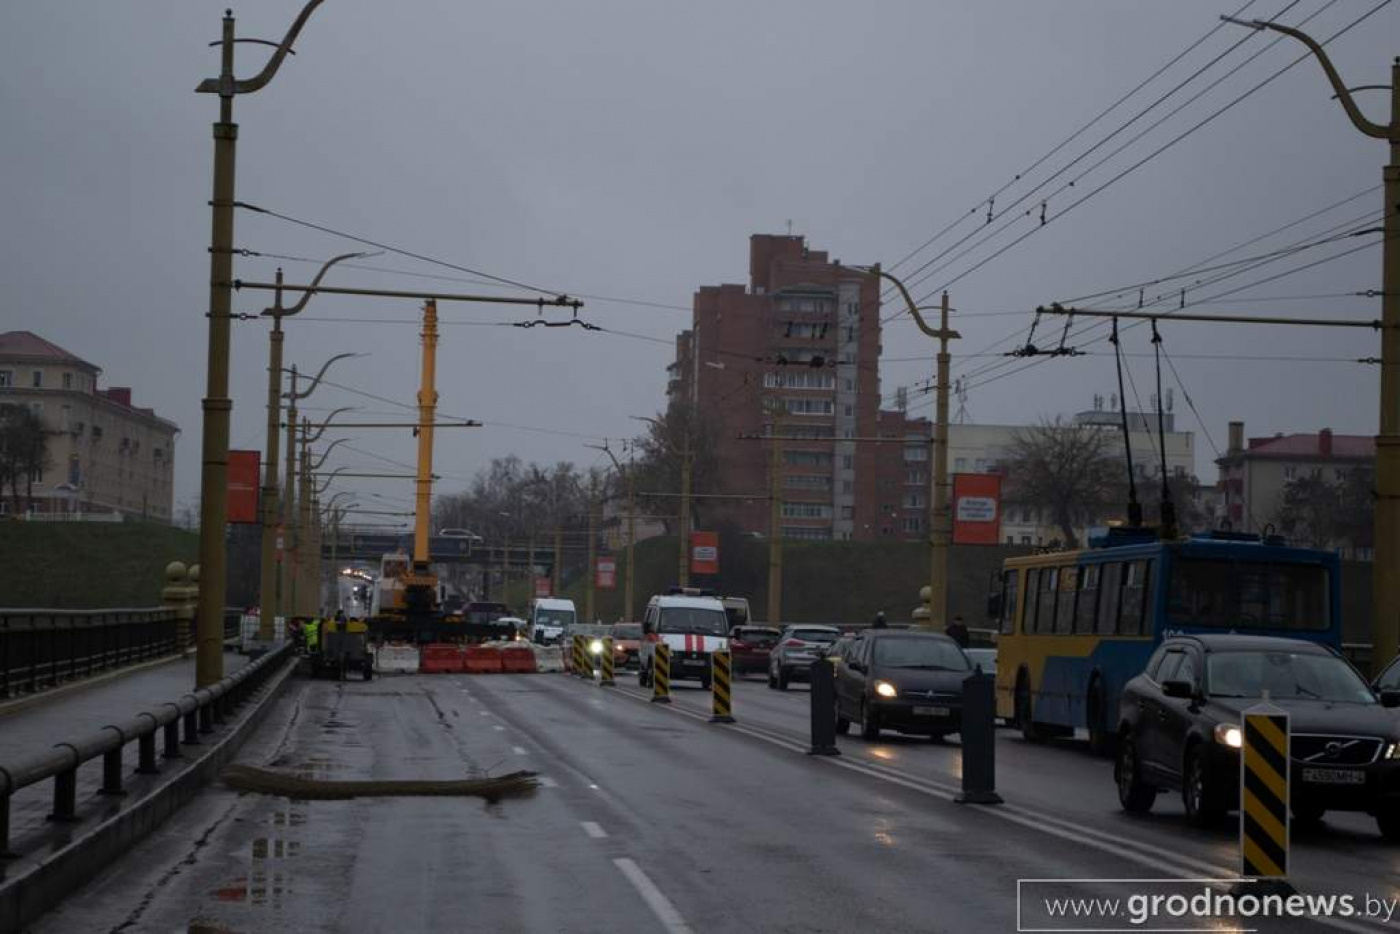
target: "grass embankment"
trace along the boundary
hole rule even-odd
[[[0,522],[0,607],[86,608],[159,606],[165,566],[173,559],[191,563],[197,560],[198,536],[194,533],[158,524],[128,523],[50,523],[4,520]]]

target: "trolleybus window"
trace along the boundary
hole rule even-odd
[[[1041,568],[1039,574],[1039,587],[1037,596],[1036,633],[1043,634],[1053,633],[1055,614],[1058,577],[1058,568]]]
[[[1173,625],[1233,629],[1261,628],[1324,631],[1330,627],[1328,571],[1319,565],[1195,559],[1182,557],[1175,562],[1168,595],[1167,614]]]
[[[1017,605],[1017,597],[1018,571],[1012,570],[1003,573],[1003,592],[1001,602],[1000,633],[1014,633]]]
[[[1121,597],[1120,588],[1122,564],[1117,562],[1103,565],[1100,587],[1102,594],[1097,621],[1097,632],[1101,635],[1111,635],[1116,633]]]
[[[1059,569],[1058,577],[1060,586],[1055,627],[1054,631],[1058,634],[1068,634],[1072,632],[1075,615],[1075,605],[1078,592],[1078,582],[1081,571],[1079,567],[1064,567]]]
[[[1126,563],[1122,589],[1122,599],[1119,626],[1119,635],[1141,635],[1144,631],[1144,621],[1148,614],[1149,602],[1146,598],[1148,591],[1151,561],[1133,561]],[[1150,622],[1145,630],[1151,632]]]
[[[1086,565],[1081,570],[1081,581],[1073,630],[1077,634],[1091,634],[1095,633],[1096,613],[1099,595],[1099,582],[1102,568],[1098,565]]]

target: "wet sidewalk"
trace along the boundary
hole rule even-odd
[[[96,679],[90,684],[74,682],[52,692],[52,696],[38,695],[0,706],[0,764],[11,763],[48,749],[57,742],[72,741],[111,723],[126,720],[147,708],[175,700],[195,688],[195,661],[193,655],[146,666],[137,671],[122,672]],[[224,656],[224,675],[229,674],[248,663],[249,658],[227,651]]]

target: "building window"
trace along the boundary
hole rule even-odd
[[[73,374],[70,372],[64,372],[62,378],[62,382],[64,390],[71,390],[73,387]]]
[[[831,374],[802,372],[788,373],[774,373],[770,372],[764,374],[764,388],[829,390],[834,389],[835,379]]]
[[[916,485],[928,482],[928,471],[920,469],[909,469],[906,473],[906,484],[911,485]]]
[[[1023,535],[1021,538],[1021,545],[1031,545],[1031,538],[1027,535]]]
[[[42,388],[43,376],[43,372],[40,370],[34,370],[32,373],[32,388]]]
[[[907,446],[904,452],[904,460],[907,462],[923,462],[929,460],[929,452],[927,448],[920,446]]]
[[[831,488],[831,477],[827,475],[818,475],[802,474],[800,475],[788,475],[783,478],[783,485],[788,488],[814,490],[826,490]]]
[[[81,485],[81,463],[78,455],[75,453],[70,455],[68,469],[68,483],[76,488]]]
[[[782,531],[783,537],[790,540],[803,540],[814,541],[831,540],[831,529],[826,527],[792,526],[783,526]]]
[[[850,404],[844,404],[844,415],[848,417],[853,416],[853,406]]]
[[[905,508],[923,508],[925,505],[925,499],[923,493],[919,492],[910,492],[904,494],[902,498],[902,506]]]
[[[794,466],[822,467],[831,465],[832,455],[828,452],[819,452],[795,450],[785,450],[783,453],[785,465]]]
[[[842,457],[842,468],[847,470],[854,469],[854,457],[850,454],[844,454]]]
[[[782,518],[813,519],[830,519],[832,515],[832,507],[827,504],[801,502],[803,503],[782,503]]]
[[[786,412],[791,415],[832,415],[834,411],[834,403],[831,399],[809,398],[789,398],[785,400]]]
[[[1292,480],[1296,478],[1297,472],[1296,467],[1292,466],[1285,466],[1283,469],[1283,475],[1285,480]]]
[[[853,519],[853,513],[854,511],[853,506],[841,506],[841,518],[848,520]]]
[[[921,517],[905,517],[901,522],[901,527],[904,532],[909,533],[916,533],[921,531],[923,526]]]
[[[92,427],[92,437],[94,441],[100,441],[103,437],[103,430],[101,426],[94,424]]]
[[[12,370],[0,370],[0,388],[6,388],[13,387],[14,383],[14,374]]]
[[[848,391],[855,391],[855,380],[852,378],[845,378],[845,389]]]
[[[1006,545],[1015,545],[1015,537],[1011,535],[1006,535]]]
[[[853,481],[849,480],[842,480],[842,492],[846,494],[853,494]]]
[[[967,458],[960,457],[955,459],[955,472],[962,473],[966,472],[967,466]]]

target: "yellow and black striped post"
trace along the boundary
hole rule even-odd
[[[1289,717],[1287,713],[1266,702],[1243,712],[1243,746],[1241,752],[1241,802],[1240,837],[1242,878],[1256,880],[1282,880],[1288,875],[1289,828],[1289,773],[1290,751]]]
[[[603,648],[601,655],[601,677],[599,684],[604,687],[614,686],[614,672],[615,668],[614,657],[614,641],[612,637],[605,637],[601,640]]]
[[[728,649],[720,649],[712,653],[711,658],[712,710],[711,723],[734,723],[735,719],[732,715],[732,673],[731,656]]]
[[[573,638],[572,668],[574,676],[585,679],[591,673],[586,655],[586,640],[584,636],[576,634]]]
[[[652,703],[671,704],[670,689],[670,647],[663,641],[656,644],[654,653],[652,674],[653,690]]]

